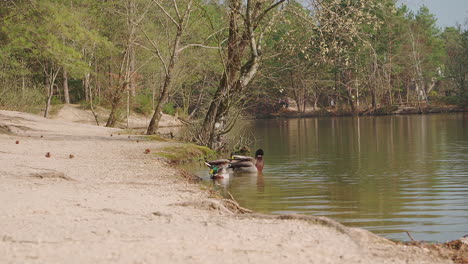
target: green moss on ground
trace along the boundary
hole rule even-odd
[[[166,138],[165,138],[159,135],[155,135],[157,134],[153,135],[147,135],[143,136],[144,139],[150,141],[167,142],[171,140]]]
[[[194,144],[188,143],[184,144],[183,143],[173,146],[168,146],[162,149],[154,151],[154,155],[168,160],[169,162],[179,164],[177,163],[182,163],[194,161],[210,159],[215,158],[217,154],[215,151],[203,146],[199,146]]]

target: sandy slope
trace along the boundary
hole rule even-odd
[[[230,212],[217,200],[212,198],[196,184],[189,184],[172,169],[165,166],[152,155],[143,153],[146,148],[157,149],[168,143],[140,141],[117,134],[115,130],[83,124],[69,123],[63,121],[45,119],[24,113],[0,111],[0,258],[0,263],[451,263],[429,254],[422,249],[395,245],[364,230],[347,228],[326,218],[300,217],[277,217],[257,215],[237,215]],[[45,157],[46,152],[52,153],[50,158]],[[10,134],[1,134],[8,129]]]

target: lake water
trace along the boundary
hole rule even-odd
[[[435,241],[443,242],[456,239],[468,234],[468,113],[453,114],[363,117],[258,120],[249,124],[257,140],[252,149],[261,148],[265,150],[265,169],[261,175],[235,175],[229,179],[216,182],[209,180],[208,169],[190,164],[189,169],[223,192],[230,192],[242,206],[259,212],[275,214],[296,213],[329,217],[348,226],[361,227],[387,238],[408,241],[407,230],[416,240]]]

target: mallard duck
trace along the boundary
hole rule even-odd
[[[210,174],[211,178],[215,179],[220,178],[225,178],[229,177],[229,169],[231,169],[235,172],[246,173],[251,173],[262,172],[264,165],[263,157],[264,153],[263,149],[258,149],[255,154],[255,157],[244,156],[240,155],[232,155],[231,159],[221,159],[210,161],[204,162],[210,169]]]
[[[210,169],[210,178],[215,179],[229,178],[229,174],[228,170],[230,167],[231,160],[227,159],[220,159],[216,160],[205,162],[205,166],[206,164]]]
[[[245,172],[249,173],[262,172],[264,166],[263,155],[264,157],[264,152],[262,149],[258,149],[255,154],[255,157],[244,156],[238,155],[233,155],[230,163],[230,167],[236,172]]]

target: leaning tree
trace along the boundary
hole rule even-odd
[[[219,85],[211,100],[211,102],[197,137],[198,143],[217,149],[221,148],[222,135],[228,132],[234,124],[237,118],[237,114],[230,112],[238,102],[239,103],[256,74],[259,68],[262,57],[262,46],[265,35],[271,28],[274,24],[276,15],[280,11],[279,8],[286,0],[249,0],[245,1],[239,0],[230,0],[225,2],[227,9],[228,36],[226,44],[220,46],[221,50],[220,54],[223,61],[224,68]]]

